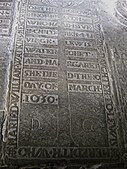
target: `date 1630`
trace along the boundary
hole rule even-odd
[[[35,94],[23,94],[22,97],[22,103],[38,104],[50,104],[57,105],[58,103],[58,95],[49,95],[43,94],[39,95]]]

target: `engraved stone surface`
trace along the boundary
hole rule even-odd
[[[0,3],[0,97],[0,110],[4,110],[7,99],[6,94],[7,96],[7,85],[9,81],[9,70],[8,72],[10,65],[10,59],[12,55],[10,51],[11,45],[11,41],[12,41],[9,36],[11,36],[13,22],[14,12],[14,8],[15,4],[13,0],[1,0]]]
[[[59,159],[63,158],[67,159],[80,158],[88,159],[95,158],[109,159],[111,158],[118,159],[119,155],[117,132],[115,118],[115,109],[112,96],[110,77],[108,73],[108,66],[106,46],[103,37],[101,25],[96,7],[96,3],[87,1],[78,4],[74,7],[69,1],[65,1],[66,6],[61,2],[55,1],[46,2],[29,0],[27,1],[21,1],[20,6],[19,21],[17,30],[14,54],[13,59],[10,96],[9,111],[8,146],[8,158],[29,159],[33,158],[38,159],[49,159],[53,158]],[[52,5],[53,2],[58,5]]]
[[[1,91],[1,99],[5,98],[4,106],[7,112],[7,122],[6,126],[7,138],[6,147],[4,153],[4,161],[10,168],[26,166],[37,168],[76,168],[80,169],[93,167],[98,168],[103,167],[104,164],[119,163],[126,161],[126,149],[127,139],[126,132],[127,128],[126,121],[126,86],[127,82],[126,75],[127,66],[126,55],[126,40],[127,36],[126,23],[121,20],[119,16],[123,15],[124,20],[126,20],[125,9],[126,11],[126,1],[117,1],[113,16],[109,13],[102,2],[97,0],[21,0],[19,1],[0,1],[1,17],[1,23],[8,19],[8,25],[2,26],[1,37],[5,40],[10,36],[9,46],[13,46],[13,50],[8,51],[3,57],[10,70],[2,63],[2,67],[6,67],[2,81],[6,80],[5,84],[8,84],[8,89]],[[1,45],[0,52],[7,50]]]
[[[4,110],[6,99],[6,92],[7,88],[6,84],[8,83],[8,75],[9,59],[9,55],[8,51],[9,41],[8,39],[3,39],[1,36],[0,41],[0,97],[1,95],[0,100],[0,110]]]
[[[11,33],[12,25],[14,10],[14,0],[0,0],[0,35],[9,35]]]

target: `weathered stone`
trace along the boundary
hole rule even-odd
[[[1,72],[2,76],[0,85],[1,91],[0,109],[5,111],[5,119],[2,126],[3,136],[4,148],[2,148],[2,160],[11,168],[18,168],[22,167],[29,168],[38,166],[33,168],[81,168],[91,168],[92,165],[95,168],[105,167],[107,163],[109,168],[112,163],[124,163],[127,158],[126,152],[127,138],[126,133],[127,127],[126,119],[127,83],[126,72],[127,68],[126,49],[127,38],[126,21],[127,17],[126,10],[126,1],[122,0],[117,2],[115,7],[112,5],[112,12],[106,2],[95,0],[19,0],[15,1],[0,1],[1,37],[0,49],[1,55]]]

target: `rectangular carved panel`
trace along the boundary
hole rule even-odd
[[[13,57],[10,92],[9,109],[7,155],[9,159],[30,160],[60,160],[62,159],[75,161],[86,159],[93,161],[100,159],[103,161],[111,161],[118,160],[120,154],[115,103],[113,96],[114,94],[111,77],[109,71],[109,65],[107,47],[105,41],[104,36],[96,1],[71,1],[36,0],[21,0],[19,6],[18,26],[17,26]]]

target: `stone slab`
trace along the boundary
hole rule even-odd
[[[115,13],[117,17],[108,12],[103,3],[100,3],[96,0],[63,0],[22,0],[17,2],[17,6],[15,12],[10,7],[11,1],[6,2],[0,1],[2,7],[0,13],[5,21],[7,16],[10,21],[6,31],[2,31],[2,36],[6,37],[11,35],[12,42],[8,43],[13,46],[13,50],[9,53],[13,56],[5,61],[10,69],[9,73],[3,71],[3,80],[10,79],[5,82],[9,88],[7,88],[8,94],[0,94],[7,98],[5,105],[8,113],[8,120],[7,131],[8,131],[5,155],[5,160],[8,165],[16,166],[18,162],[18,166],[41,165],[44,169],[46,164],[49,168],[57,168],[62,162],[64,168],[78,165],[78,169],[85,168],[86,163],[98,164],[103,163],[120,163],[126,159],[126,92],[126,79],[121,81],[120,73],[124,79],[126,72],[126,30],[125,25],[118,16],[119,10],[116,5]],[[9,34],[10,30],[14,30],[13,35]],[[5,48],[1,44],[1,50],[5,51]],[[12,20],[17,24],[12,27]],[[16,16],[14,21],[13,15]],[[5,75],[10,74],[10,76]]]

